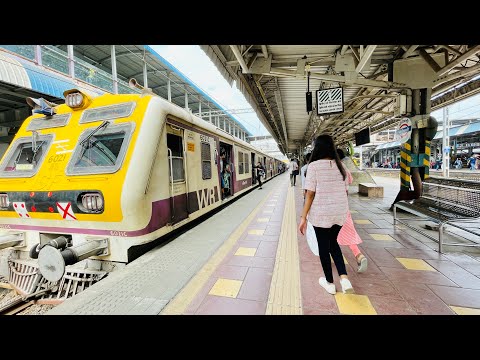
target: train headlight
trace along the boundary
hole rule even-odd
[[[82,94],[78,93],[72,93],[66,96],[66,103],[69,107],[74,108],[81,107],[81,106],[83,102],[83,98]]]
[[[99,193],[83,193],[85,194],[81,194],[81,205],[82,209],[86,212],[98,213],[103,211],[104,207],[104,201],[102,195]]]
[[[73,109],[77,110],[78,109],[82,109],[87,107],[91,101],[91,100],[88,95],[76,89],[72,89],[64,92],[65,100],[66,105]]]
[[[8,209],[8,208],[10,204],[8,196],[8,194],[2,193],[0,193],[0,210],[4,210]]]

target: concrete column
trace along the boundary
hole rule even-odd
[[[75,78],[74,61],[74,56],[73,45],[67,45],[68,60],[68,64],[69,76],[74,79]]]
[[[168,72],[167,75],[167,85],[168,101],[172,102],[171,101],[171,87],[170,72]]]
[[[144,87],[145,89],[148,88],[148,76],[147,67],[147,63],[144,57],[143,62],[143,75]]]
[[[116,56],[115,45],[111,45],[111,58],[112,72],[113,88],[113,92],[114,94],[118,94],[118,80],[117,73],[116,60]]]
[[[35,45],[35,60],[36,64],[41,66],[42,64],[42,50],[41,45]]]

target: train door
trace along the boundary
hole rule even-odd
[[[187,193],[185,163],[185,151],[184,130],[171,126],[169,126],[167,132],[167,143],[169,174],[170,206],[171,222],[169,223],[174,224],[188,217],[187,205]]]
[[[257,170],[252,167],[256,166],[255,159],[255,154],[253,153],[251,153],[251,157],[252,171],[252,185],[255,185],[257,181],[255,174]]]
[[[235,172],[234,161],[233,146],[226,143],[220,142],[220,183],[222,191],[222,199],[228,198],[234,194]]]

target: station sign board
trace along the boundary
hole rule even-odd
[[[403,143],[407,141],[411,136],[412,130],[412,124],[411,119],[407,118],[402,118],[400,121],[398,128],[396,130],[394,139],[398,142]]]
[[[322,90],[316,90],[317,108],[317,115],[336,113],[344,112],[343,91],[343,87],[338,87]]]

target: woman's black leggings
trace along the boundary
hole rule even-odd
[[[338,233],[340,232],[341,226],[335,224],[330,228],[314,227],[319,249],[319,255],[321,263],[326,279],[329,283],[333,283],[332,267],[331,265],[330,254],[331,254],[339,275],[347,275],[345,264],[341,250],[337,240]]]

